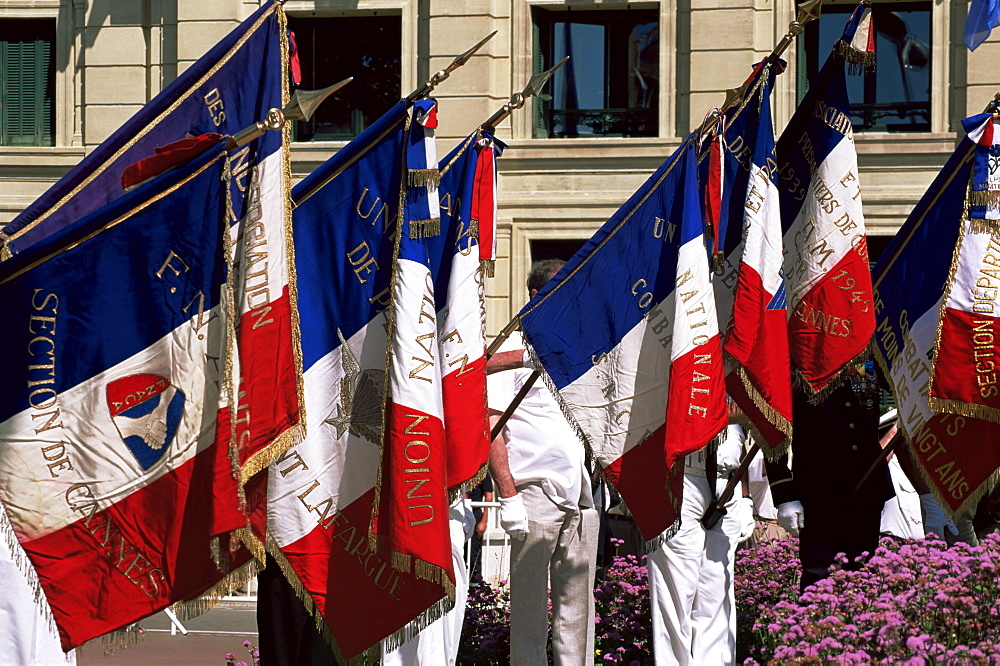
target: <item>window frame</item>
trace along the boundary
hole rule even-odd
[[[815,21],[808,24],[805,30],[797,41],[797,47],[800,57],[796,71],[797,95],[800,102],[804,95],[810,78],[815,76],[823,65],[829,52],[829,47],[818,42],[819,34],[819,23]],[[902,135],[925,134],[932,132],[934,109],[940,102],[928,93],[927,102],[926,128],[907,130],[905,122],[894,126],[898,129],[875,120],[872,128],[855,125],[854,130],[856,134],[898,134]],[[903,0],[890,4],[881,4],[878,8],[893,11],[897,5],[900,11],[926,11],[929,21],[930,57],[928,80],[930,90],[933,77],[934,32],[933,27],[934,16],[932,0]],[[862,84],[866,98],[876,95],[876,82],[880,67],[856,75],[863,78]],[[838,8],[835,13],[828,10],[827,17],[835,16],[844,18],[845,24],[855,6],[833,2],[832,6]],[[858,108],[864,105],[871,106],[877,103],[851,99],[852,107]],[[807,71],[811,59],[816,71],[812,72]],[[906,104],[901,101],[895,101],[890,104]],[[877,16],[873,16],[873,23],[879,20]],[[856,115],[864,117],[864,112]]]
[[[3,76],[0,82],[0,147],[49,147],[55,145],[56,104],[55,95],[55,55],[56,23],[55,19],[33,18],[29,19],[0,19],[0,28],[6,27],[8,36],[28,34],[29,39],[14,41],[0,38],[0,69],[19,69],[20,79],[13,82],[15,87],[19,84],[26,89],[28,81],[34,89],[30,95],[16,95],[15,91],[6,89],[11,76]],[[19,132],[13,134],[7,124],[11,110],[20,117],[35,116],[29,123],[34,131],[30,134]],[[20,67],[14,67],[8,60],[23,59]],[[31,137],[31,142],[7,142],[14,137],[21,140]],[[23,64],[29,60],[34,70],[29,73]],[[32,23],[30,31],[24,30],[27,26],[14,24]],[[40,46],[47,43],[47,50]],[[18,49],[14,44],[24,45]]]
[[[615,103],[614,98],[622,99],[627,96],[627,84],[620,82],[614,71],[621,66],[621,52],[614,50],[614,40],[622,38],[621,24],[627,24],[626,17],[641,12],[647,20],[641,23],[657,22],[657,32],[662,18],[658,10],[651,8],[605,9],[601,11],[575,12],[537,6],[532,8],[532,25],[533,31],[532,50],[535,73],[555,64],[555,28],[556,24],[576,21],[580,24],[599,25],[605,30],[605,43],[610,49],[605,55],[603,78],[605,99],[603,108],[560,109],[559,111],[584,113],[600,110],[621,110],[627,112],[634,110]],[[660,73],[658,69],[654,120],[657,124],[656,132],[651,134],[624,136],[617,134],[601,134],[596,132],[574,136],[553,137],[553,125],[543,110],[548,102],[541,99],[533,110],[534,116],[533,138],[634,138],[647,139],[659,136],[659,82]],[[590,21],[586,19],[598,16],[602,19]]]
[[[416,87],[418,79],[418,36],[419,28],[417,0],[288,0],[283,7],[286,14],[291,18],[342,18],[390,15],[401,16],[400,85],[400,97]],[[299,148],[296,153],[308,147],[341,146],[348,144],[348,139],[320,139],[322,140],[295,141],[293,145]]]
[[[618,137],[600,140],[631,142],[647,142],[657,139],[676,138],[677,106],[677,63],[676,32],[678,12],[677,0],[642,0],[630,2],[612,2],[597,0],[513,0],[511,10],[511,80],[515,82],[530,80],[534,70],[534,53],[532,48],[534,31],[532,15],[534,8],[543,8],[552,11],[591,11],[641,9],[654,9],[658,11],[659,21],[659,87],[657,133],[655,137]],[[534,138],[534,126],[536,115],[535,98],[529,98],[523,110],[510,116],[512,138],[516,140],[549,141],[585,141],[586,137],[562,139]]]
[[[350,141],[362,132],[365,128],[361,109],[356,107],[351,109],[350,132],[333,134],[320,133],[312,134],[313,138],[304,139],[299,137],[299,127],[304,121],[297,121],[293,128],[293,141],[297,143],[340,142]],[[377,19],[397,19],[401,38],[403,33],[402,16],[398,13],[384,11],[380,13],[354,14],[347,16],[315,16],[289,15],[289,29],[296,29],[294,23],[304,21],[323,21]],[[355,81],[344,91],[351,97],[355,97],[362,92]],[[315,51],[315,41],[311,35],[308,42],[297,33],[297,47],[302,48],[307,44],[312,43]],[[399,98],[403,94],[397,89],[392,99],[382,111],[388,110]],[[300,53],[304,79],[306,75],[306,67],[313,64],[307,64],[305,58],[308,54]],[[401,48],[400,55],[400,89],[402,89],[403,52]],[[307,89],[318,89],[320,86],[303,81],[303,87]],[[352,71],[344,71],[343,77],[352,75]],[[330,85],[336,81],[330,80],[323,85]],[[311,26],[315,36],[316,26]]]
[[[54,42],[52,48],[54,68],[52,113],[53,119],[53,136],[51,145],[15,146],[0,146],[0,151],[7,153],[26,151],[35,152],[83,145],[81,114],[76,113],[76,105],[82,94],[82,79],[76,75],[78,63],[77,55],[82,47],[82,30],[74,30],[73,12],[74,6],[72,0],[7,0],[0,5],[0,20],[42,19],[55,21]]]

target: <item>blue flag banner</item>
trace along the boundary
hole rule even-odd
[[[273,85],[274,77],[285,76],[283,65],[284,15],[277,1],[268,0],[256,12],[185,71],[39,198],[0,231],[5,248],[13,253],[22,251],[60,229],[73,223],[122,195],[121,175],[129,165],[154,154],[154,149],[191,135],[207,132],[233,134],[264,118],[270,108],[282,108],[281,85]],[[280,145],[280,134],[271,132],[278,138],[277,145],[254,148],[271,153]],[[236,200],[232,222],[239,218],[241,200]]]
[[[1000,235],[970,234],[965,209],[966,197],[973,169],[975,144],[965,137],[926,192],[873,269],[876,320],[875,355],[891,385],[897,403],[900,429],[925,479],[952,515],[968,510],[996,482],[1000,459],[1000,425],[973,416],[932,411],[929,401],[933,377],[945,373],[977,378],[981,369],[987,377],[995,370],[991,351],[997,344],[992,325],[975,331],[976,321],[966,336],[983,351],[972,349],[968,355],[969,368],[936,360],[942,328],[943,306],[955,273],[953,266],[963,235],[984,236],[978,270],[984,269],[982,288],[975,292],[990,294],[989,284],[1000,285],[992,276],[1000,273],[1000,240]]]
[[[216,425],[220,406],[233,390],[226,368],[233,351],[235,330],[223,304],[230,295],[226,224],[228,157],[220,143],[192,161],[153,180],[0,265],[0,298],[13,325],[0,328],[0,346],[7,351],[6,381],[0,384],[0,497],[18,537],[36,570],[66,650],[145,617],[177,602],[191,600],[226,582],[222,578],[250,558],[229,536],[247,523],[239,505],[229,429],[218,439]],[[225,561],[220,552],[238,555]]]
[[[969,11],[963,35],[963,41],[972,52],[989,37],[993,28],[1000,24],[1000,0],[970,0]]]
[[[718,324],[703,233],[703,221],[697,185],[694,139],[690,137],[646,182],[522,310],[520,317],[524,337],[548,376],[554,394],[610,480],[620,492],[650,547],[676,523],[684,456],[705,446],[726,425],[727,413]]]

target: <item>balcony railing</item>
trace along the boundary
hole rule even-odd
[[[645,137],[657,135],[657,108],[628,109],[624,108],[608,108],[606,109],[585,109],[573,110],[557,109],[549,110],[548,117],[549,137],[556,138],[593,135],[615,137]]]

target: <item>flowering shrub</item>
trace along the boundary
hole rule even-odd
[[[249,641],[243,641],[243,645],[251,656],[253,666],[259,666],[260,662],[259,652],[258,648]],[[236,661],[236,656],[232,653],[227,653],[225,656],[227,666],[248,666],[247,662],[243,661]]]
[[[509,664],[510,644],[510,598],[509,589],[503,580],[496,590],[488,584],[477,574],[470,588],[460,642],[458,659],[459,663],[482,664]]]
[[[603,580],[598,580],[595,592],[595,662],[601,663],[627,664],[631,666],[640,666],[653,663],[652,653],[650,607],[647,573],[643,556],[642,563],[633,555],[615,557],[611,565],[605,569]],[[625,542],[613,539],[617,546]]]
[[[782,589],[747,577],[748,570],[758,577],[768,571],[787,571],[796,557],[795,548],[777,544],[769,550],[744,551],[738,575],[738,625],[753,619],[750,655],[761,662],[818,663],[835,657],[838,663],[976,663],[1000,665],[1000,536],[991,535],[975,548],[960,543],[950,548],[942,541],[928,540],[907,541],[886,539],[859,571],[836,570],[797,599],[797,582]]]

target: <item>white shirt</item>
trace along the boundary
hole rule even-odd
[[[755,509],[756,515],[764,519],[775,520],[777,516],[764,466],[764,456],[762,451],[758,451],[752,460],[747,472],[750,493]]]
[[[558,498],[580,506],[594,506],[585,463],[585,447],[563,414],[556,399],[539,376],[505,426],[510,471],[516,487],[529,483],[539,483],[550,498]],[[532,373],[531,369],[519,368],[489,375],[486,380],[489,409],[503,413]],[[514,334],[501,346],[500,351],[523,349],[525,344],[519,334]]]

